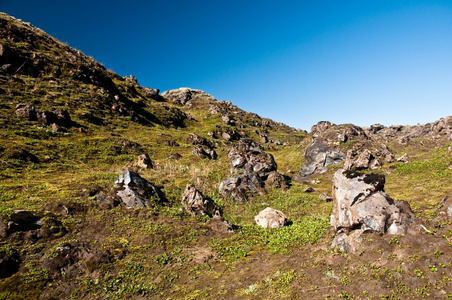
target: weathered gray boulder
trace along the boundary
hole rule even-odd
[[[165,195],[156,187],[143,178],[137,173],[129,170],[125,170],[119,177],[116,181],[114,185],[114,191],[128,207],[148,207],[152,205],[151,201],[158,203],[162,203],[166,201]]]
[[[231,161],[232,167],[232,173],[236,173],[241,171],[252,172],[256,173],[261,179],[265,180],[271,172],[277,170],[277,165],[272,155],[265,152],[262,146],[249,139],[241,138],[237,144],[233,146],[228,155]]]
[[[228,198],[232,197],[235,202],[242,203],[246,202],[247,198],[247,194],[253,192],[263,192],[264,183],[259,177],[252,173],[245,172],[235,176],[227,178],[220,183],[219,189],[219,193],[225,197]]]
[[[272,209],[274,208],[267,207],[267,208],[259,212],[259,214],[254,218],[257,225],[267,229],[280,228],[282,228],[287,222],[287,218],[284,213],[278,210]]]
[[[375,232],[381,234],[406,234],[409,225],[414,221],[414,215],[407,202],[401,201],[395,201],[388,196],[384,191],[385,178],[384,175],[372,174],[366,174],[340,169],[333,175],[333,213],[331,216],[331,224],[334,228],[336,232],[336,237],[332,245],[347,251],[352,251],[356,250],[356,239],[364,232]]]
[[[301,169],[299,173],[302,176],[306,176],[310,175],[314,173],[323,173],[327,171],[327,166],[333,164],[338,164],[342,162],[345,157],[345,152],[335,150],[328,145],[322,138],[316,138],[313,142],[305,151],[305,156],[306,164]]]
[[[203,215],[207,215],[211,217],[217,215],[221,215],[220,209],[215,203],[208,199],[204,197],[201,191],[198,190],[194,185],[188,184],[182,196],[182,200],[181,202],[184,209],[193,216],[197,215],[201,216]]]

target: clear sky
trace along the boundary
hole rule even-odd
[[[300,1],[172,0],[150,1],[84,0],[72,1],[0,0],[0,10],[28,22],[96,59],[106,67],[123,76],[133,74],[141,85],[166,90],[182,87],[189,87],[203,90],[220,100],[227,100],[245,110],[306,130],[319,121],[326,120],[339,124],[348,123],[364,126],[379,123],[386,125],[427,123],[452,114],[452,1],[388,0],[332,1],[312,0]]]

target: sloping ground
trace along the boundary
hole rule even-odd
[[[395,199],[408,201],[417,215],[416,222],[405,236],[380,236],[368,233],[357,253],[343,253],[330,248],[334,233],[328,227],[333,205],[318,198],[323,191],[331,195],[331,176],[342,164],[328,166],[326,173],[310,175],[308,181],[292,182],[288,189],[267,188],[267,194],[252,194],[244,205],[220,196],[218,186],[229,174],[231,166],[227,154],[239,137],[246,137],[260,143],[274,156],[279,172],[294,177],[304,164],[304,152],[316,132],[309,134],[241,110],[228,102],[220,101],[199,90],[180,89],[160,94],[152,89],[142,87],[132,78],[123,78],[107,70],[92,59],[50,37],[40,30],[4,14],[0,14],[0,65],[0,214],[0,299],[188,299],[363,298],[379,299],[431,297],[446,298],[452,294],[451,219],[439,202],[444,196],[452,195],[450,141],[447,135],[413,135],[411,131],[382,129],[374,135],[366,134],[376,142],[384,142],[397,158],[408,152],[410,163],[386,163],[374,172],[386,175],[386,192]],[[153,163],[153,169],[139,169],[140,175],[162,189],[171,204],[131,209],[123,205],[113,206],[95,200],[99,191],[110,191],[115,181],[126,166],[136,168],[137,155],[148,153]],[[214,230],[208,217],[193,217],[179,208],[182,193],[188,183],[193,184],[220,207],[225,218],[238,226],[233,233]],[[20,103],[34,104],[35,111],[66,110],[72,119],[66,131],[53,130],[52,125],[16,115],[16,106]],[[281,229],[264,229],[254,225],[254,216],[267,206],[283,211],[290,223]],[[216,160],[203,159],[193,154],[193,137],[189,132],[205,139],[218,155]],[[353,140],[332,142],[344,151],[356,144]],[[31,220],[30,226],[20,228],[13,224],[21,218]],[[305,192],[306,187],[312,187],[315,192]],[[397,139],[410,133],[410,139]]]

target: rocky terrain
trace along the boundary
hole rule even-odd
[[[0,238],[0,299],[301,299],[309,297],[315,299],[357,298],[362,299],[452,298],[452,116],[424,125],[387,127],[375,124],[367,128],[321,121],[306,132],[242,110],[228,101],[221,101],[201,90],[182,88],[162,92],[156,87],[143,87],[133,75],[123,77],[27,23],[0,12]]]

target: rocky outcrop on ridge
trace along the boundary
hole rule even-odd
[[[326,171],[328,166],[334,164],[340,164],[345,161],[344,165],[344,169],[358,170],[363,169],[375,169],[380,167],[385,162],[390,162],[394,161],[394,157],[392,153],[385,144],[372,140],[362,128],[351,124],[337,125],[326,121],[322,121],[312,127],[311,130],[312,141],[305,151],[305,164],[300,170],[299,175],[304,176],[308,176],[315,173],[320,174]]]

